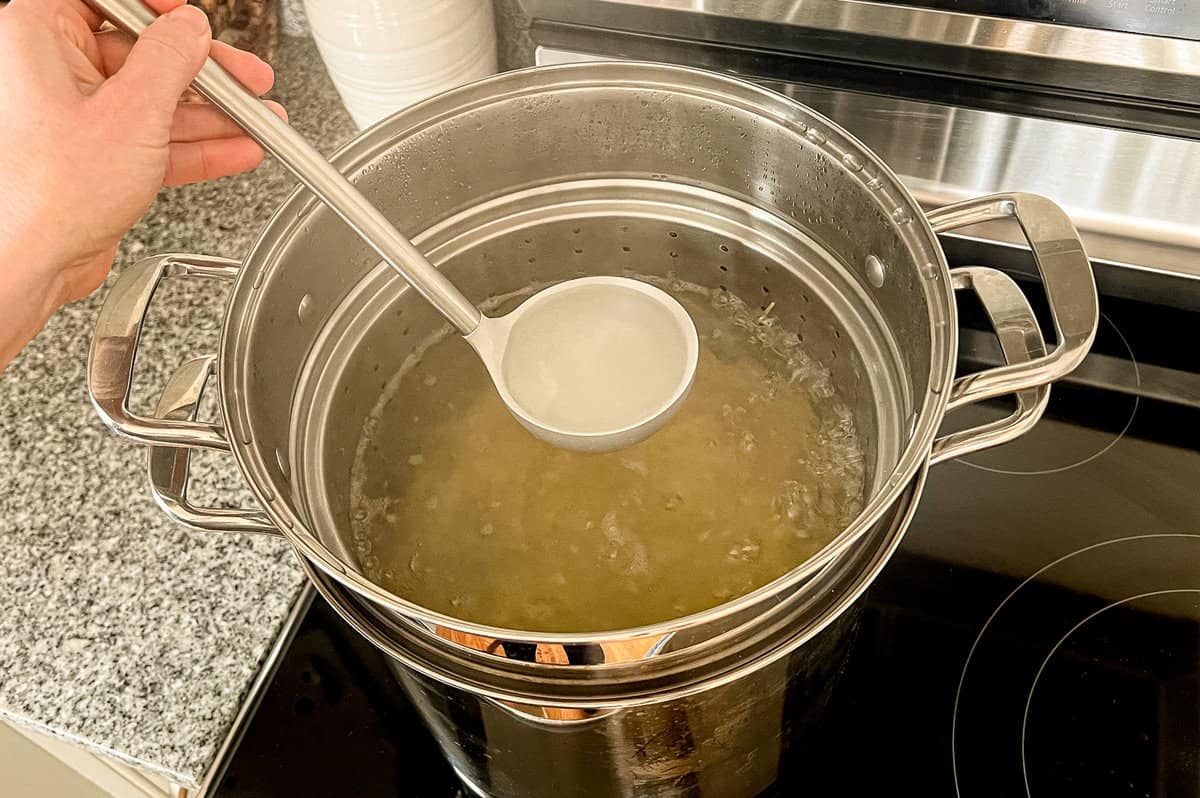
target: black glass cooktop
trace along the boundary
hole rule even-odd
[[[1200,380],[1199,315],[1102,298],[1103,317],[1095,349],[1073,383],[1054,388],[1047,417],[1023,440],[932,469],[919,512],[901,549],[869,593],[860,636],[830,710],[820,745],[772,795],[1026,796],[1200,796]],[[445,797],[459,793],[454,778],[378,654],[318,599],[309,612],[215,794],[224,798],[308,795]],[[993,359],[988,335],[968,329],[963,336],[963,369]],[[1005,412],[1000,405],[963,411],[962,424]],[[979,315],[967,302],[962,311],[968,328]]]

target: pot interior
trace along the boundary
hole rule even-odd
[[[509,73],[427,101],[367,132],[335,159],[363,190],[474,302],[575,276],[625,273],[681,280],[733,294],[755,307],[768,307],[785,327],[801,335],[806,352],[829,372],[838,393],[849,407],[864,451],[867,497],[899,482],[892,473],[917,431],[920,412],[945,384],[948,359],[942,337],[951,314],[943,258],[913,202],[881,163],[826,120],[776,94],[717,75],[656,65],[590,64]],[[246,471],[266,504],[292,528],[308,531],[339,559],[357,569],[350,530],[350,475],[362,426],[386,384],[419,345],[445,323],[331,213],[301,192],[280,211],[250,255],[231,304],[223,349],[223,401]]]
[[[681,281],[735,295],[777,315],[782,326],[799,334],[805,352],[829,372],[838,395],[849,405],[863,450],[868,490],[896,458],[897,397],[887,395],[889,384],[872,385],[863,363],[891,360],[880,344],[887,341],[886,332],[857,294],[838,261],[800,230],[781,224],[744,224],[753,210],[732,199],[693,189],[683,192],[655,181],[583,181],[508,197],[483,209],[472,209],[442,223],[421,240],[436,261],[470,296],[499,297],[532,286],[590,274],[627,274]],[[383,263],[345,301],[329,324],[322,345],[311,354],[294,414],[307,422],[297,427],[293,450],[309,452],[306,461],[316,467],[304,472],[305,494],[322,530],[335,532],[324,540],[353,562],[350,476],[364,423],[388,382],[420,345],[445,329],[445,323]]]

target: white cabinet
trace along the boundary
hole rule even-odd
[[[5,795],[36,795],[57,798],[187,798],[187,790],[173,786],[162,776],[146,774],[130,766],[91,752],[58,738],[15,725],[0,722],[0,781],[6,785]],[[17,792],[9,792],[15,784]]]

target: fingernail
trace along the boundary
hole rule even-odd
[[[206,36],[210,34],[210,27],[207,15],[203,10],[195,6],[185,4],[170,12],[171,16],[178,19],[187,29],[197,35]]]

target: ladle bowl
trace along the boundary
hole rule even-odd
[[[697,331],[691,317],[675,298],[649,283],[622,277],[601,276],[572,279],[539,291],[509,313],[495,318],[484,316],[477,329],[464,337],[484,362],[500,396],[516,419],[533,435],[560,448],[596,452],[619,450],[645,439],[666,424],[687,397],[695,376],[699,352]]]

